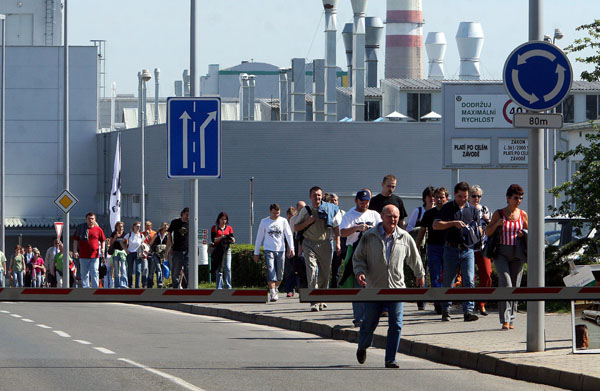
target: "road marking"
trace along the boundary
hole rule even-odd
[[[5,310],[0,310],[0,313],[10,314],[10,312]]]
[[[36,326],[40,327],[41,328],[47,329],[51,329],[51,327],[43,324],[37,324]]]
[[[189,383],[182,379],[166,373],[149,367],[139,363],[124,358],[120,358],[117,360],[125,362],[143,369],[147,371],[162,377],[189,390],[196,391],[205,391],[205,390],[190,383]]]
[[[62,331],[58,330],[53,330],[53,332],[62,337],[67,338],[69,338],[72,337],[68,334]]]
[[[107,354],[114,354],[116,353],[108,349],[101,347],[94,347],[94,349],[100,352]]]
[[[34,322],[34,321],[30,319],[24,319],[26,318],[20,320],[22,320],[22,321],[30,323]]]
[[[11,314],[12,317],[18,318],[22,318],[22,316],[17,314]]]
[[[75,342],[85,345],[91,345],[91,342],[90,342],[83,340],[74,340]]]

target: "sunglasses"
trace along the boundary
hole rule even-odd
[[[477,195],[473,194],[472,196],[471,194],[471,198],[480,198],[483,196],[481,195]]]

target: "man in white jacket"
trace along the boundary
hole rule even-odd
[[[283,278],[284,268],[284,260],[285,240],[288,246],[288,257],[294,257],[294,244],[291,229],[287,220],[280,216],[280,208],[278,204],[270,204],[270,216],[262,219],[259,226],[255,244],[254,257],[255,262],[259,261],[260,248],[263,244],[268,275],[267,280],[270,291],[270,301],[278,301],[278,288]]]

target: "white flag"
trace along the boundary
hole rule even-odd
[[[114,168],[112,184],[111,188],[110,201],[109,208],[110,206],[110,228],[113,232],[116,222],[121,220],[121,215],[120,211],[121,203],[121,181],[120,177],[121,171],[121,155],[120,136],[120,132],[117,136],[117,140],[115,152]]]

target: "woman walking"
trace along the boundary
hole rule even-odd
[[[216,289],[231,289],[231,258],[232,260],[230,245],[235,242],[235,240],[232,227],[228,225],[228,216],[226,212],[220,212],[217,218],[216,223],[211,229],[211,240],[215,247],[211,259],[216,269]]]
[[[497,255],[494,261],[498,275],[498,285],[501,287],[519,287],[521,282],[523,267],[526,260],[517,249],[521,245],[519,241],[526,240],[526,231],[528,227],[528,214],[519,208],[523,198],[524,191],[522,187],[516,184],[511,184],[506,193],[507,203],[507,207],[494,212],[491,222],[486,229],[486,235],[489,236],[493,235],[497,229],[501,229],[501,238]],[[517,310],[517,301],[499,301],[499,314],[500,322],[503,330],[513,329]]]
[[[483,246],[485,243],[485,235],[480,242],[475,245],[474,250],[475,262],[478,272],[478,276],[479,280],[477,286],[480,287],[492,287],[491,273],[492,274],[491,260],[483,255],[482,250]],[[482,188],[478,185],[472,185],[470,191],[470,204],[480,211],[481,220],[481,226],[484,231],[490,220],[490,213],[489,208],[481,203],[483,192]],[[486,302],[477,302],[476,307],[482,316],[487,316],[488,314],[485,307]]]
[[[15,287],[24,287],[23,281],[23,277],[25,266],[25,258],[22,252],[22,248],[20,245],[16,245],[13,256],[11,256],[9,270],[11,272],[13,281],[12,286]]]

